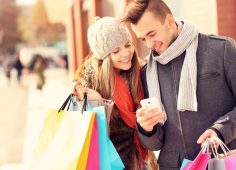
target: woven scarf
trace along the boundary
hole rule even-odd
[[[126,83],[124,78],[119,74],[115,74],[115,84],[114,93],[113,97],[112,97],[121,117],[125,123],[127,125],[131,128],[134,129],[134,144],[135,144],[139,154],[139,162],[141,167],[143,164],[143,159],[144,161],[147,157],[147,150],[143,148],[140,144],[138,139],[138,135],[136,125],[136,115],[135,108],[131,94],[127,84]],[[143,98],[143,93],[141,93],[140,100]],[[136,108],[140,107],[141,106],[137,106]]]
[[[196,94],[197,82],[197,69],[196,54],[198,43],[198,35],[199,31],[194,25],[190,23],[185,21],[181,21],[177,18],[175,18],[175,22],[178,24],[179,34],[176,40],[160,55],[156,55],[152,52],[147,65],[147,72],[146,72],[148,88],[150,97],[157,97],[158,101],[159,101],[158,106],[164,113],[165,111],[164,106],[163,106],[160,93],[160,88],[157,70],[157,62],[163,65],[167,64],[167,63],[181,55],[185,50],[186,53],[181,72],[177,104],[177,109],[180,111],[185,111],[187,110],[196,112],[198,107]]]

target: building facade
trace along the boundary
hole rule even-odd
[[[129,0],[68,0],[69,4],[69,16],[67,25],[67,29],[69,46],[69,54],[71,71],[74,72],[82,63],[89,52],[89,49],[87,41],[87,30],[88,26],[92,23],[95,16],[113,16],[119,18],[121,17],[123,11]],[[207,34],[217,34],[222,35],[229,36],[236,39],[236,31],[233,30],[236,28],[236,0],[207,0],[209,1],[201,0],[197,1],[193,0],[182,0],[178,1],[174,0],[164,0],[168,5],[172,11],[174,16],[185,19],[189,20],[199,27],[200,31]],[[136,47],[140,56],[143,57],[147,54],[148,50],[136,39],[133,33],[133,40]]]

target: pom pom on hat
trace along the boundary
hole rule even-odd
[[[102,17],[104,18],[95,17],[93,24],[88,28],[87,38],[88,38],[89,45],[91,49],[94,54],[94,56],[100,60],[102,60],[111,53],[114,49],[118,47],[123,43],[130,41],[131,43],[131,36],[129,31],[127,27],[124,23],[122,23],[117,19],[113,17]]]

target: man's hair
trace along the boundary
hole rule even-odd
[[[127,22],[134,24],[138,24],[137,23],[140,19],[144,13],[144,12],[148,11],[153,13],[155,17],[156,17],[163,23],[168,13],[172,15],[172,13],[168,6],[161,0],[132,0],[132,2],[131,0],[126,8],[122,18],[123,18],[122,21]]]

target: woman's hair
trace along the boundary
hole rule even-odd
[[[89,84],[86,86],[94,89],[100,93],[103,98],[109,99],[113,97],[115,82],[115,69],[113,68],[112,61],[110,55],[114,49],[118,47],[122,44],[128,42],[132,42],[132,38],[130,33],[125,23],[124,23],[117,19],[113,17],[104,17],[100,18],[98,17],[89,27],[87,35],[90,48],[93,53],[87,61],[82,65],[80,70],[88,70],[88,68],[92,66],[93,70],[93,75],[87,76],[86,73],[81,73],[84,71],[80,71],[76,74],[82,74],[84,75],[79,77],[87,77]],[[136,53],[135,51],[132,60],[132,65],[130,69],[126,71],[121,71],[121,74],[125,76],[128,80],[129,85],[133,99],[134,103],[137,103],[141,93],[140,92],[141,85],[139,81],[139,62]]]
[[[100,60],[93,56],[93,54],[88,58],[87,58],[77,71],[75,76],[78,82],[80,83],[81,76],[88,76],[85,81],[92,81],[87,85],[86,86],[95,90],[99,92],[103,98],[110,99],[112,98],[114,92],[115,80],[115,70],[113,67],[111,57],[109,57],[109,56],[102,60]],[[134,52],[132,60],[132,65],[130,69],[125,71],[121,71],[121,74],[125,76],[127,78],[129,85],[132,97],[135,104],[138,104],[140,99],[142,90],[141,89],[142,86],[139,78],[140,74],[140,66],[136,52]],[[93,69],[86,73],[80,74],[85,70],[89,68],[90,66]],[[89,76],[84,74],[94,74]]]
[[[172,14],[168,6],[162,1],[164,0],[134,0],[130,2],[126,8],[122,18],[123,18],[122,21],[127,22],[129,22],[133,24],[137,24],[137,23],[140,19],[146,10],[147,11],[152,12],[154,15],[155,16],[163,23],[168,13],[169,14],[173,15]]]

